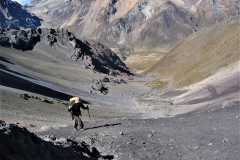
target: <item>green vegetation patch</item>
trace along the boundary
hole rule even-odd
[[[157,86],[159,88],[163,87],[163,86],[167,83],[161,80],[156,80],[151,82],[150,81],[147,85],[148,87]]]

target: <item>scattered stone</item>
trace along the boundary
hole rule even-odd
[[[149,138],[153,136],[154,135],[149,134],[148,136]]]
[[[37,126],[33,124],[29,124],[29,126],[34,127],[35,127]]]
[[[223,142],[226,143],[228,142],[228,139],[226,138],[224,138]]]
[[[105,77],[100,81],[105,82],[110,82],[109,78]]]
[[[43,99],[39,99],[43,102],[44,102],[52,104],[55,102],[51,101],[50,101],[44,98]]]
[[[36,99],[40,99],[36,96],[35,95],[31,96],[31,98]]]
[[[29,100],[27,99],[31,98],[31,96],[25,93],[23,94],[21,94],[20,97],[26,100]]]

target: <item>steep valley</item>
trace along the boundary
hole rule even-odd
[[[175,159],[201,159],[238,160],[240,156],[239,150],[240,86],[240,29],[239,2],[224,0],[170,0],[166,1],[158,0],[133,0],[129,1],[117,0],[32,0],[24,6],[10,0],[2,0],[0,6],[0,42],[0,159],[92,159],[114,159],[118,160],[127,159],[160,159],[164,160]],[[83,109],[81,118],[84,124],[84,130],[74,130],[72,117],[68,110],[69,99],[77,95],[85,106],[90,107],[89,111]],[[15,15],[14,9],[19,11]]]

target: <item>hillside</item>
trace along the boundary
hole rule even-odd
[[[85,65],[86,68],[99,72],[107,74],[118,75],[123,73],[130,74],[124,63],[122,62],[116,54],[107,47],[99,43],[90,44],[86,41],[78,40],[73,34],[67,30],[63,29],[54,29],[38,28],[26,30],[22,30],[18,29],[14,30],[11,30],[7,28],[0,28],[0,45],[6,47],[10,47],[24,51],[33,50],[36,44],[40,42],[46,46],[49,46],[58,51],[65,56],[61,56],[61,60],[65,60],[70,57],[76,61],[81,65]]]
[[[35,28],[40,26],[42,20],[33,14],[24,9],[22,5],[21,5],[15,1],[7,0],[1,0],[0,3],[0,27],[14,29],[18,27],[23,28]]]
[[[240,39],[239,30],[239,15],[226,21],[224,21],[206,29],[201,30],[191,35],[184,40],[175,47],[161,59],[151,68],[144,73],[166,82],[166,87],[168,91],[169,90],[186,86],[199,82],[215,74],[224,68],[239,61],[239,37]]]

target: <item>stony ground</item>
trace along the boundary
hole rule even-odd
[[[231,159],[235,160],[239,159],[239,117],[240,117],[238,104],[234,104],[224,108],[218,109],[218,110],[194,114],[188,114],[171,118],[147,119],[133,119],[129,118],[121,119],[110,119],[103,121],[85,122],[85,131],[73,131],[73,127],[71,126],[58,129],[52,129],[35,134],[42,136],[50,135],[59,139],[62,137],[83,141],[90,145],[90,147],[96,147],[102,155],[113,155],[115,159],[195,159]]]

